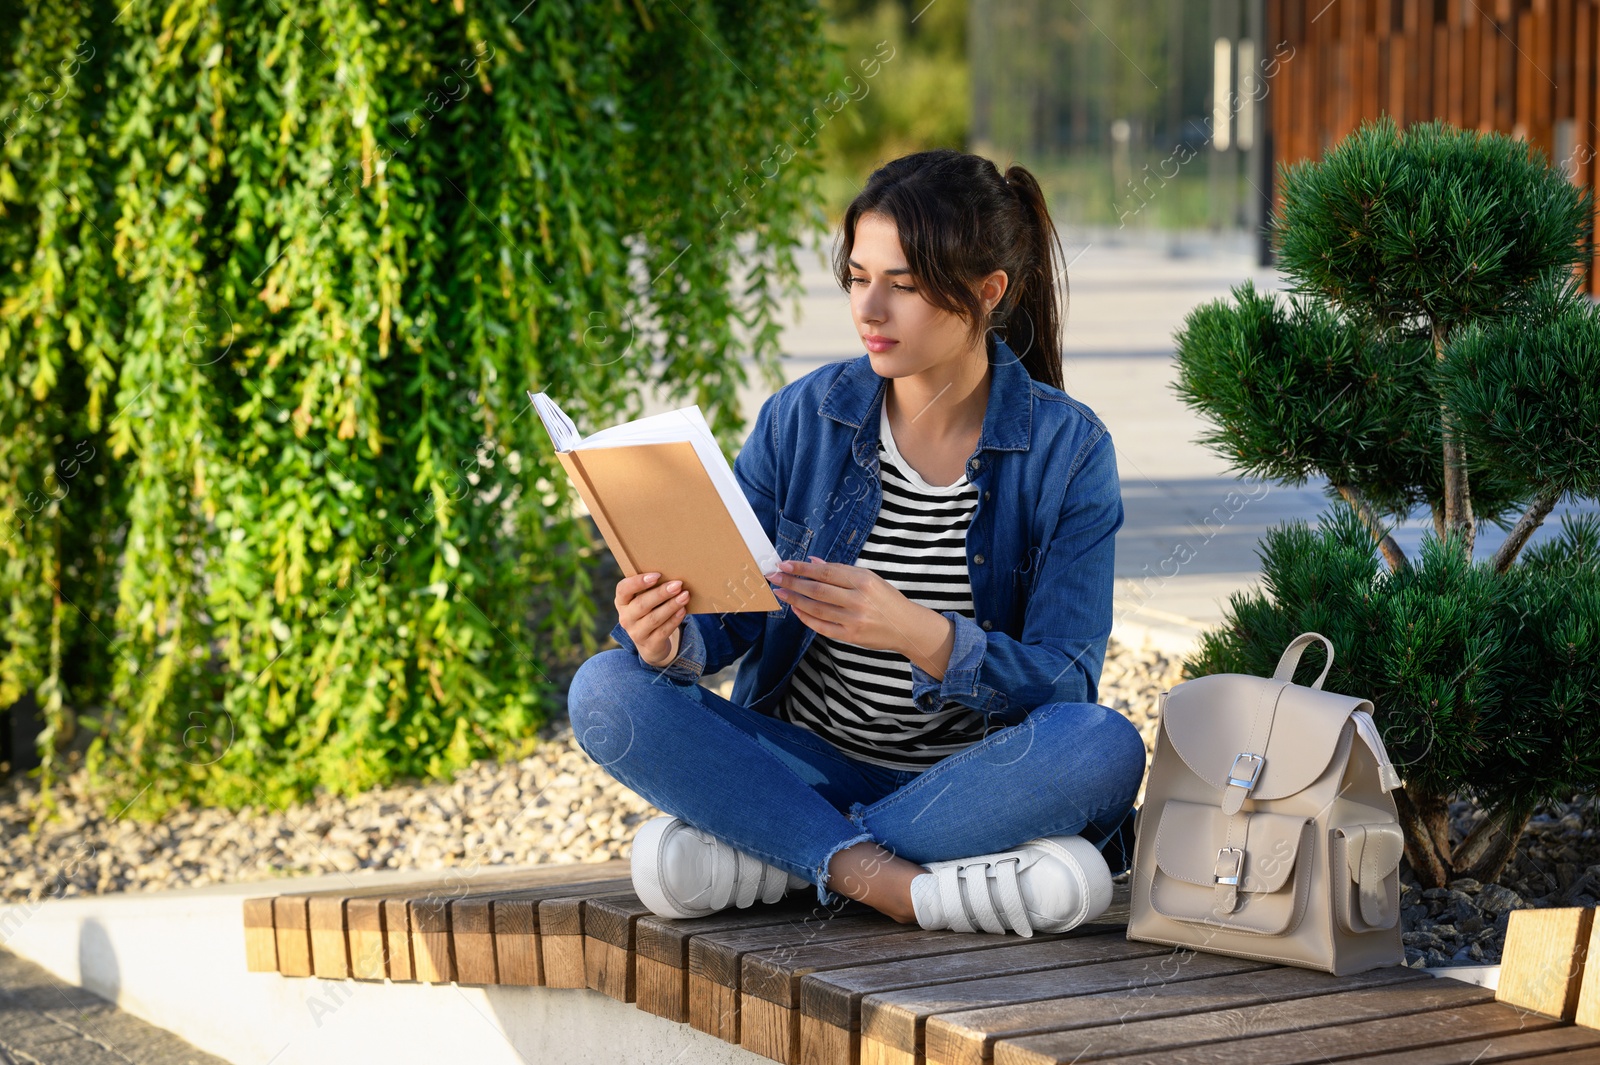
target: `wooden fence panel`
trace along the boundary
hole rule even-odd
[[[1292,46],[1292,57],[1278,66],[1269,86],[1274,164],[1290,165],[1317,156],[1365,122],[1387,112],[1401,126],[1440,117],[1460,127],[1523,137],[1568,171],[1576,185],[1593,189],[1600,172],[1600,55],[1600,1],[1584,0],[1346,0],[1333,8],[1324,0],[1269,0],[1265,6],[1269,47]],[[1584,267],[1587,291],[1600,297],[1600,244],[1593,260]],[[1596,196],[1596,226],[1600,233],[1600,196]],[[1280,192],[1274,188],[1274,209],[1281,205]]]

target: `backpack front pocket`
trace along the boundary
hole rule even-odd
[[[1236,830],[1233,845],[1228,844],[1229,815],[1209,804],[1169,799],[1162,809],[1156,837],[1156,867],[1152,879],[1150,899],[1153,910],[1174,920],[1269,936],[1288,934],[1300,923],[1309,896],[1312,820],[1307,816],[1243,810],[1231,816],[1244,819],[1242,838]]]

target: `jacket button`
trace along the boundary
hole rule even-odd
[[[986,619],[981,624],[983,629],[988,630],[992,629],[992,625],[991,621]]]
[[[989,499],[991,494],[989,490],[985,490],[983,498],[987,501]]]
[[[984,556],[980,553],[974,555],[974,563],[979,565],[983,564],[984,560]]]
[[[969,468],[974,471],[980,468],[982,460],[975,458],[969,461]]]

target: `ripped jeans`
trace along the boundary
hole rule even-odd
[[[1080,835],[1101,850],[1115,876],[1130,867],[1133,850],[1133,803],[1145,772],[1145,748],[1137,728],[1122,714],[1097,704],[1056,702],[1034,708],[1024,722],[1001,729],[925,769],[894,770],[852,759],[807,728],[741,707],[701,685],[672,680],[627,649],[609,649],[583,662],[570,684],[568,710],[577,743],[600,767],[650,803],[739,850],[817,885],[819,905],[832,906],[840,897],[826,886],[828,865],[836,851],[871,840],[916,864],[1003,851],[1041,835]]]

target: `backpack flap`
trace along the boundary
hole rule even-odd
[[[1372,711],[1370,701],[1276,680],[1240,674],[1213,674],[1185,681],[1169,690],[1161,708],[1163,727],[1173,748],[1195,775],[1219,791],[1222,811],[1231,815],[1241,809],[1244,799],[1271,800],[1284,798],[1304,790],[1324,772],[1338,745],[1341,730],[1354,710]]]
[[[1163,804],[1155,847],[1157,873],[1152,883],[1151,904],[1157,912],[1177,920],[1216,925],[1267,935],[1282,934],[1298,922],[1307,898],[1314,820],[1305,816],[1258,811],[1236,815],[1245,819],[1242,846],[1226,847],[1230,817],[1213,805],[1172,799]]]

